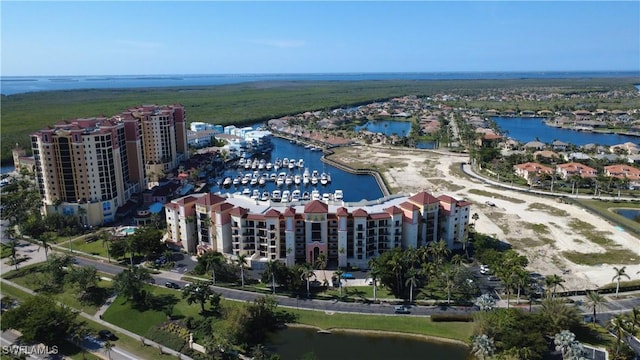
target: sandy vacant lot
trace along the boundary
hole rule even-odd
[[[605,220],[574,205],[559,203],[553,199],[524,193],[496,188],[462,174],[457,164],[468,161],[468,157],[455,154],[437,153],[431,151],[396,149],[374,146],[369,147],[360,146],[340,149],[335,160],[358,167],[366,164],[381,171],[393,193],[414,193],[424,190],[436,195],[447,194],[459,199],[463,198],[473,203],[471,212],[480,215],[475,227],[478,232],[489,234],[509,243],[517,250],[528,257],[531,270],[544,275],[559,274],[567,281],[563,284],[567,290],[594,288],[611,282],[615,273],[613,267],[627,266],[626,272],[632,279],[639,278],[636,274],[640,269],[640,240],[628,233],[620,230]],[[591,266],[575,264],[567,259],[567,251],[596,256],[615,252],[624,259],[624,264],[607,263]],[[495,207],[486,205],[487,200],[494,203]]]

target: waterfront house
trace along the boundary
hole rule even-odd
[[[640,153],[639,152],[638,145],[634,143],[630,142],[626,142],[626,143],[614,145],[610,147],[610,152],[612,153],[623,154],[627,154],[631,155]]]
[[[546,144],[542,142],[538,141],[531,141],[524,144],[524,148],[527,150],[542,150],[546,148]]]
[[[560,141],[561,140],[554,140],[551,145],[554,151],[565,151],[569,145],[568,143]]]
[[[548,150],[541,150],[533,153],[534,159],[541,161],[542,158],[546,161],[554,161],[559,159],[560,157],[558,153]]]
[[[556,172],[565,180],[572,176],[576,175],[585,178],[591,178],[597,176],[597,170],[581,163],[573,162],[568,163],[556,165]]]
[[[514,170],[517,176],[521,177],[527,180],[528,184],[533,184],[537,182],[542,176],[547,175],[553,175],[554,169],[550,167],[537,163],[531,162],[519,164],[514,165]]]
[[[580,152],[572,152],[570,153],[566,153],[565,152],[564,157],[566,161],[588,161],[592,159],[590,155]]]

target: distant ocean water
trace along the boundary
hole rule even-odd
[[[359,73],[307,74],[239,74],[217,75],[137,75],[115,76],[0,76],[0,94],[7,95],[43,91],[90,89],[110,89],[185,86],[205,86],[231,84],[261,81],[309,81],[315,80],[334,81],[385,80],[442,80],[485,79],[564,78],[617,77],[640,77],[640,71],[626,71],[624,72],[444,72],[422,73]]]

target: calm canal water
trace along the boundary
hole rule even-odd
[[[355,131],[365,130],[376,133],[380,133],[384,134],[388,136],[395,134],[395,135],[404,137],[408,136],[411,130],[411,123],[407,121],[393,120],[376,120],[372,121],[369,121],[363,125],[355,127]]]
[[[269,348],[279,354],[283,360],[299,360],[306,354],[313,353],[315,359],[321,360],[348,359],[387,360],[392,359],[410,359],[421,358],[435,360],[464,360],[469,359],[469,350],[463,346],[447,343],[421,341],[414,338],[396,336],[368,335],[349,333],[318,334],[316,330],[301,328],[287,328],[272,335]]]
[[[626,218],[636,222],[640,223],[640,209],[613,209],[614,212]]]
[[[602,145],[613,145],[628,142],[639,143],[640,137],[611,134],[604,134],[585,132],[581,132],[551,127],[544,124],[544,118],[499,117],[490,117],[496,123],[500,129],[508,132],[507,136],[523,143],[536,140],[536,136],[541,142],[550,143],[557,140],[578,145],[583,145],[591,143]]]
[[[304,159],[304,168],[291,171],[287,169],[272,170],[268,173],[277,173],[283,172],[293,175],[298,174],[302,175],[306,167],[311,172],[315,170],[320,174],[324,172],[330,174],[332,182],[325,186],[318,184],[314,186],[292,185],[288,187],[282,185],[279,189],[292,191],[297,188],[304,192],[316,189],[321,193],[333,193],[337,189],[344,190],[344,201],[353,202],[364,200],[374,200],[382,197],[382,192],[374,178],[368,175],[355,175],[340,170],[321,161],[322,152],[306,149],[303,145],[291,143],[287,140],[275,137],[272,140],[274,147],[271,153],[257,158],[274,163],[278,159],[282,160],[284,158],[299,160]],[[241,185],[237,187],[232,186],[227,189],[214,185],[209,188],[211,192],[230,192],[243,191],[244,188],[257,189],[261,192],[266,191],[270,192],[279,188],[272,182],[267,182],[264,187],[257,186],[253,187]],[[230,177],[234,178],[241,174],[254,171],[242,168],[226,170],[222,177]],[[268,172],[264,169],[261,173]]]

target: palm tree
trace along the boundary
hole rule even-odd
[[[246,265],[246,261],[248,257],[246,254],[239,254],[237,257],[236,261],[240,268],[241,272],[241,285],[243,289],[245,285],[244,274],[244,269]]]
[[[619,296],[619,292],[620,282],[622,277],[627,277],[625,278],[630,279],[629,275],[627,274],[626,273],[626,266],[624,266],[620,268],[614,267],[613,268],[616,273],[612,279],[613,282],[613,280],[617,281],[616,289],[616,293],[615,295],[617,299]]]
[[[413,290],[417,285],[417,272],[414,268],[410,268],[407,274],[407,281],[406,279],[405,285],[410,287],[410,303],[414,302],[413,301]]]
[[[548,292],[551,288],[553,289],[551,295],[553,297],[555,297],[557,287],[559,286],[564,289],[564,286],[561,284],[565,282],[565,281],[562,277],[556,274],[554,274],[545,277],[545,286]]]
[[[473,338],[472,352],[475,357],[482,360],[486,359],[492,356],[496,349],[493,338],[489,338],[486,334],[482,334]]]
[[[446,268],[443,272],[442,274],[445,285],[445,287],[447,294],[447,303],[449,304],[451,299],[451,295],[453,288],[455,279],[455,275],[453,270],[450,268]]]
[[[48,250],[51,249],[51,245],[48,243],[52,241],[54,237],[52,233],[50,232],[45,232],[40,236],[40,240],[41,244],[40,247],[44,249],[45,253],[45,259],[48,260]]]
[[[125,247],[125,249],[129,252],[130,256],[130,264],[133,268],[133,253],[135,248],[136,242],[134,237],[131,237],[127,236],[124,241]]]
[[[111,344],[111,341],[107,339],[106,341],[105,339],[104,345],[105,351],[108,357],[108,360],[111,360],[111,350],[114,346],[112,342]]]
[[[478,219],[479,219],[479,215],[476,213],[475,212],[472,216],[472,220],[474,221],[473,224],[475,225]]]
[[[206,269],[211,271],[212,277],[212,285],[215,285],[216,280],[215,271],[216,266],[220,264],[222,261],[222,256],[220,253],[213,251],[209,252],[204,253],[207,255],[203,255],[201,256],[206,256],[205,261],[205,263]]]
[[[610,319],[609,323],[610,327],[613,331],[613,332],[616,337],[616,351],[618,351],[622,342],[622,338],[624,337],[625,333],[625,319],[623,314],[619,314]]]
[[[587,292],[586,297],[586,301],[593,310],[593,317],[592,321],[594,325],[596,322],[597,309],[602,307],[607,301],[605,297],[594,290],[595,291],[591,291]]]
[[[272,282],[272,293],[274,294],[276,293],[275,278],[276,272],[276,268],[277,264],[275,260],[271,260],[266,264],[266,268],[265,271],[266,271],[268,275],[270,275]]]
[[[19,244],[18,240],[12,237],[8,244],[9,247],[11,252],[11,257],[16,270],[18,270],[17,252],[17,248]]]
[[[374,257],[373,257],[368,260],[368,265],[370,270],[370,274],[372,279],[373,285],[373,301],[376,302],[377,300],[377,279],[381,273],[380,265],[378,262],[378,258]]]
[[[517,288],[517,304],[520,304],[520,299],[521,291],[524,289],[528,288],[530,278],[528,272],[523,269],[525,268],[518,268],[514,274],[514,284]]]
[[[342,276],[344,272],[341,270],[339,269],[334,272],[335,277],[336,276],[337,276],[339,287],[339,297],[342,298]]]
[[[439,240],[439,241],[432,243],[428,244],[431,248],[431,252],[433,256],[435,262],[437,266],[441,265],[444,260],[444,258],[450,254],[450,251],[448,247],[446,242],[443,240]]]
[[[301,276],[302,280],[306,280],[307,296],[308,297],[310,297],[310,281],[309,281],[311,277],[315,277],[315,273],[313,267],[310,263],[305,263],[300,266]]]
[[[112,239],[110,234],[106,231],[102,232],[101,232],[99,236],[102,241],[103,248],[105,245],[107,249],[108,261],[110,264],[110,247],[111,241]]]
[[[323,272],[324,283],[327,283],[326,275],[325,270],[327,266],[327,262],[328,260],[326,254],[322,253],[324,254],[320,254],[316,260],[315,265],[315,267]]]

